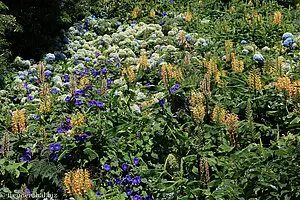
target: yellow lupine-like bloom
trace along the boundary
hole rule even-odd
[[[197,93],[193,92],[191,96],[191,100],[190,101],[192,109],[192,114],[194,119],[197,120],[202,121],[206,113],[205,111],[204,100],[204,95],[201,93]]]
[[[164,82],[166,88],[168,88],[168,84],[169,80],[170,79],[174,78],[176,81],[181,82],[183,81],[183,77],[182,73],[180,69],[177,69],[170,64],[164,64],[161,68],[161,77]]]
[[[85,169],[79,169],[65,173],[63,180],[64,185],[66,193],[65,195],[72,195],[76,194],[82,196],[89,191],[92,187],[92,181],[91,181],[89,172]]]
[[[280,26],[281,26],[282,22],[282,15],[280,11],[276,11],[274,14],[273,20],[273,24]]]
[[[150,63],[146,55],[141,55],[143,56],[140,56],[138,60],[139,64],[142,69],[147,70],[150,65]]]
[[[86,119],[84,115],[85,114],[79,113],[75,114],[73,114],[71,118],[71,122],[70,120],[72,126],[77,126],[79,127],[85,125]]]
[[[282,77],[278,78],[276,83],[275,86],[278,92],[282,92],[286,90],[286,91],[290,91],[290,90],[292,86],[292,85],[291,81],[289,77]]]
[[[137,17],[139,13],[139,7],[137,6],[133,9],[132,14],[132,18],[137,18]]]
[[[135,78],[135,74],[132,66],[130,66],[128,67],[123,69],[121,73],[122,78],[125,74],[126,74],[128,78],[128,79],[130,82],[134,82]]]
[[[213,121],[218,122],[222,124],[225,124],[226,115],[227,111],[218,104],[214,107],[212,114],[212,116],[211,117]]]
[[[205,115],[206,114],[204,105],[203,104],[200,104],[196,105],[193,109],[193,118],[196,120],[202,121]]]
[[[184,15],[186,21],[190,22],[192,20],[192,16],[193,17],[191,12],[185,12]]]
[[[50,98],[48,98],[40,102],[39,112],[40,111],[42,113],[46,113],[51,111],[52,100],[51,102]]]
[[[231,63],[232,67],[232,70],[235,72],[242,72],[244,69],[244,63],[243,61],[236,58],[233,58]]]
[[[79,84],[80,87],[85,87],[85,85],[90,83],[89,78],[86,76],[85,76],[81,78]]]
[[[150,13],[150,17],[155,18],[156,15],[154,10],[151,10]]]
[[[26,124],[26,120],[25,111],[23,110],[17,110],[13,112],[12,113],[12,132],[16,134],[17,133],[25,133],[27,130]]]
[[[262,83],[261,79],[259,75],[255,73],[250,73],[248,76],[248,84],[250,88],[250,89],[255,90],[261,90],[262,88]]]
[[[226,58],[226,62],[229,62],[231,59],[233,55],[232,56],[231,51],[233,47],[233,42],[231,41],[227,41],[229,40],[225,41],[225,46]]]
[[[295,96],[299,97],[300,95],[300,80],[298,80],[294,82],[293,85],[292,89],[291,90],[292,95]]]
[[[216,60],[215,58],[211,58],[209,61],[205,62],[206,68],[207,66],[207,71],[206,73],[210,75],[214,75],[215,74],[219,71],[218,68],[216,61]]]
[[[239,119],[238,116],[234,113],[230,113],[232,114],[227,114],[226,117],[225,123],[227,127],[228,132],[230,139],[230,144],[235,147],[238,146],[239,146],[238,141],[238,136],[235,132],[237,129],[239,124],[237,123],[239,123]]]

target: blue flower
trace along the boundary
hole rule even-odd
[[[133,198],[133,200],[142,200],[142,197],[140,195],[136,194]]]
[[[26,97],[30,100],[31,100],[35,99],[31,96]]]
[[[201,44],[205,47],[209,45],[206,43]]]
[[[101,197],[101,193],[98,191],[97,190],[96,195],[100,198]]]
[[[241,43],[242,44],[247,44],[247,41],[246,40],[242,40]]]
[[[107,171],[109,171],[111,168],[109,164],[104,164],[104,165],[103,169]]]
[[[129,196],[132,194],[132,191],[129,187],[126,191],[126,195]]]
[[[147,198],[146,196],[144,200],[151,200],[153,199],[149,196],[147,196]]]
[[[259,62],[264,62],[264,57],[261,55],[263,54],[257,53],[255,55],[254,53],[253,59]]]
[[[50,152],[51,151],[54,151],[55,150],[54,145],[55,144],[51,144],[49,147]]]
[[[54,147],[55,151],[59,151],[61,149],[61,145],[58,143],[53,145],[55,146]]]
[[[122,168],[125,172],[129,167],[129,165],[124,163],[124,164],[121,165]]]
[[[133,185],[137,185],[141,183],[141,179],[140,176],[136,176],[131,179],[133,180],[131,180]]]
[[[44,73],[45,76],[49,76],[53,73],[49,70],[46,70]]]
[[[49,54],[46,54],[46,56],[45,60],[47,61],[51,61],[55,60],[55,55],[51,53],[47,53]]]
[[[283,43],[284,48],[285,47],[289,47],[294,41],[293,38],[287,38]]]
[[[75,105],[80,106],[82,104],[82,100],[75,100]]]
[[[56,153],[52,152],[49,157],[51,159],[49,160],[56,161],[57,161],[58,157],[58,155]]]
[[[121,180],[118,176],[115,181],[115,182],[118,186],[121,182]]]
[[[139,160],[139,159],[135,157],[133,160],[135,165],[138,165],[140,161]]]
[[[174,2],[174,0],[170,0],[170,3],[173,4]]]
[[[65,99],[66,102],[69,102],[71,99],[70,95],[69,97],[68,95]]]
[[[87,62],[91,61],[90,60],[90,58],[86,57],[83,59]]]
[[[113,185],[112,181],[108,180],[107,183],[107,185],[112,187]]]
[[[283,34],[282,39],[282,40],[286,40],[286,39],[291,37],[294,35],[292,34],[293,33],[287,32]]]
[[[162,15],[163,17],[167,16],[167,12],[164,11]]]

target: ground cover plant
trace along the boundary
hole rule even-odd
[[[23,199],[33,198],[35,194],[56,194],[52,199],[145,199],[246,199],[300,199],[299,150],[300,136],[300,78],[299,74],[300,56],[300,4],[296,1],[287,2],[283,5],[276,1],[175,1],[92,1],[88,5],[67,1],[61,2],[61,11],[72,25],[61,31],[62,37],[56,39],[58,48],[53,52],[45,53],[40,61],[27,60],[17,56],[10,65],[13,70],[3,72],[3,87],[0,91],[0,128],[1,138],[0,175],[1,179],[0,196],[6,198],[13,194],[21,194]]]

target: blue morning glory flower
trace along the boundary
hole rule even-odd
[[[97,190],[96,195],[99,197],[101,197],[101,193],[98,191]]]
[[[126,195],[129,196],[132,194],[132,191],[129,187],[126,191]]]
[[[129,167],[129,165],[124,163],[124,164],[121,165],[122,168],[125,172]]]
[[[247,44],[247,41],[246,40],[242,40],[241,43],[242,44]]]
[[[54,144],[54,149],[55,151],[59,151],[61,149],[61,145],[58,143],[56,144]]]
[[[109,171],[111,168],[109,164],[104,164],[104,165],[103,169],[107,171]]]
[[[49,76],[53,73],[49,70],[46,70],[44,73],[45,76]]]
[[[53,144],[52,143],[49,147],[49,149],[50,151],[54,151],[55,149]]]
[[[71,98],[70,96],[67,96],[65,99],[66,102],[69,102]]]
[[[139,159],[135,157],[133,160],[135,165],[138,165],[140,161],[139,160]]]
[[[133,200],[142,200],[142,197],[140,195],[136,194],[133,198]]]

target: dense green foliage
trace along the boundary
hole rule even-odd
[[[56,195],[55,199],[71,198],[80,199],[176,199],[261,200],[286,199],[294,200],[300,198],[300,177],[299,173],[300,145],[300,69],[300,11],[298,1],[285,2],[284,6],[273,1],[242,2],[237,0],[226,2],[208,0],[198,1],[146,1],[112,0],[94,1],[93,0],[52,2],[53,9],[39,9],[40,5],[23,12],[26,16],[35,13],[44,17],[18,20],[21,14],[14,10],[17,21],[29,32],[31,24],[48,24],[49,29],[41,25],[19,48],[24,50],[37,38],[45,43],[33,47],[40,53],[49,48],[48,44],[58,44],[53,53],[44,53],[40,63],[16,57],[11,66],[21,71],[3,74],[6,83],[0,93],[0,136],[2,141],[0,159],[0,199],[11,194],[31,194],[47,192]],[[0,23],[0,37],[4,39],[6,31],[15,29],[16,19],[8,14],[1,16],[11,23]],[[9,32],[8,36],[16,47],[21,35],[14,40],[10,38],[13,34]],[[55,38],[57,29],[65,27],[59,38]]]

